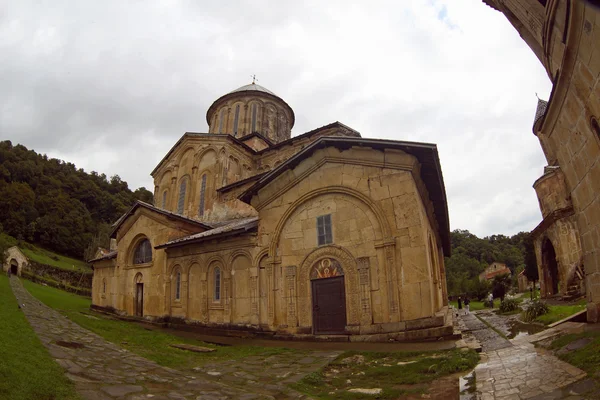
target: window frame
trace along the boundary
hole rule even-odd
[[[179,270],[177,270],[175,280],[176,278],[175,287],[175,299],[176,301],[180,301],[181,299],[181,271]]]
[[[317,216],[316,222],[317,236],[317,246],[322,246],[326,245],[333,244],[333,232],[331,214],[324,214],[326,215]]]
[[[198,215],[200,216],[204,216],[205,206],[205,201],[207,182],[208,178],[207,173],[204,173],[201,178],[200,187],[199,203],[198,210]]]
[[[166,209],[167,205],[167,201],[168,191],[166,190],[164,190],[162,196],[162,208],[165,209]]]
[[[137,266],[138,265],[150,264],[153,260],[152,248],[150,240],[148,238],[144,238],[137,243],[134,250],[132,260],[132,264]]]
[[[185,209],[185,200],[187,189],[187,178],[185,178],[181,180],[179,187],[179,192],[177,206],[177,214],[182,215]]]
[[[252,105],[251,116],[251,133],[252,133],[256,132],[257,118],[258,111],[258,107],[256,103],[253,103]]]
[[[239,103],[236,107],[234,116],[233,133],[234,137],[237,137],[238,133],[239,117],[240,110],[240,106]]]
[[[223,124],[224,120],[225,108],[222,108],[220,112],[219,119],[219,123],[218,134],[222,134],[223,132]]]
[[[218,303],[220,303],[222,298],[221,294],[222,284],[222,275],[221,268],[218,266],[214,268],[213,273],[213,302]]]

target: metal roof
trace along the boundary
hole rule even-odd
[[[270,94],[274,96],[279,97],[279,96],[262,86],[254,83],[252,83],[243,86],[232,91],[227,94],[232,93],[246,91],[258,91]]]
[[[218,237],[220,237],[247,231],[257,227],[258,225],[258,217],[250,217],[232,221],[229,223],[213,229],[187,236],[156,246],[155,248],[158,249],[186,244],[192,242],[197,242]]]

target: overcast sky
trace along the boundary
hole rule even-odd
[[[296,113],[294,136],[337,120],[361,132],[363,137],[429,142],[438,145],[449,204],[451,229],[467,229],[480,236],[500,233],[509,235],[533,228],[542,220],[532,183],[542,174],[545,160],[538,141],[531,130],[537,100],[535,94],[547,99],[551,85],[540,63],[503,16],[479,0],[327,1],[238,1],[62,1],[0,0],[0,137],[75,164],[85,170],[120,176],[134,189],[141,186],[154,190],[150,172],[185,131],[207,132],[206,110],[216,98],[251,81],[250,75],[257,74],[258,82],[287,101]]]

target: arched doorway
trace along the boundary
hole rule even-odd
[[[542,244],[542,258],[543,272],[545,283],[545,289],[546,295],[554,295],[559,293],[559,275],[558,266],[555,249],[551,241],[547,237]]]
[[[341,334],[345,333],[346,321],[346,308],[345,289],[344,272],[339,262],[332,258],[325,258],[316,262],[312,268],[310,276],[312,292],[313,324],[313,334]]]
[[[143,276],[140,272],[135,276],[134,283],[134,288],[135,292],[134,301],[134,308],[135,316],[142,317],[143,315],[143,299],[144,289]]]
[[[18,264],[17,260],[13,259],[11,259],[10,264],[11,274],[16,275],[18,275]]]

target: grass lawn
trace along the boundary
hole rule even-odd
[[[549,305],[550,312],[536,318],[535,321],[548,325],[563,319],[567,317],[585,309],[586,307],[586,300],[584,299],[573,305]]]
[[[290,386],[295,389],[318,399],[364,399],[367,395],[349,392],[348,388],[382,388],[384,392],[373,398],[382,399],[396,399],[403,395],[425,393],[430,388],[432,380],[455,373],[467,371],[475,367],[479,360],[479,355],[474,351],[449,350],[444,352],[430,353],[410,353],[406,352],[390,353],[362,352],[345,352],[328,365],[319,371],[310,374],[297,383]]]
[[[596,376],[600,371],[600,332],[586,332],[579,334],[573,334],[562,336],[553,341],[550,346],[550,349],[554,350],[558,350],[578,339],[588,338],[592,341],[580,349],[571,351],[565,354],[556,354],[559,358],[585,371],[591,376]]]
[[[50,400],[69,399],[79,399],[72,384],[65,376],[62,368],[52,359],[35,334],[26,319],[22,311],[18,308],[16,300],[9,285],[8,279],[4,274],[0,274],[0,331],[2,336],[0,342],[0,399],[7,400],[17,400],[46,399]]]
[[[156,330],[151,330],[139,324],[110,318],[90,310],[91,299],[83,297],[50,287],[23,280],[24,287],[35,297],[50,307],[59,311],[77,324],[98,334],[108,340],[135,353],[152,360],[163,366],[179,369],[189,369],[210,362],[239,359],[249,356],[260,355],[266,356],[294,352],[298,350],[282,348],[268,348],[252,346],[218,346],[191,339],[183,338]],[[184,343],[214,348],[218,350],[211,353],[195,353],[170,347],[170,344]]]
[[[474,311],[486,309],[488,307],[485,307],[483,302],[472,300],[470,303],[470,311]],[[500,300],[498,299],[494,299],[494,309],[498,308],[500,304]],[[456,310],[458,307],[457,301],[450,301],[449,304],[453,306]],[[464,309],[464,305],[463,303],[463,307]]]

